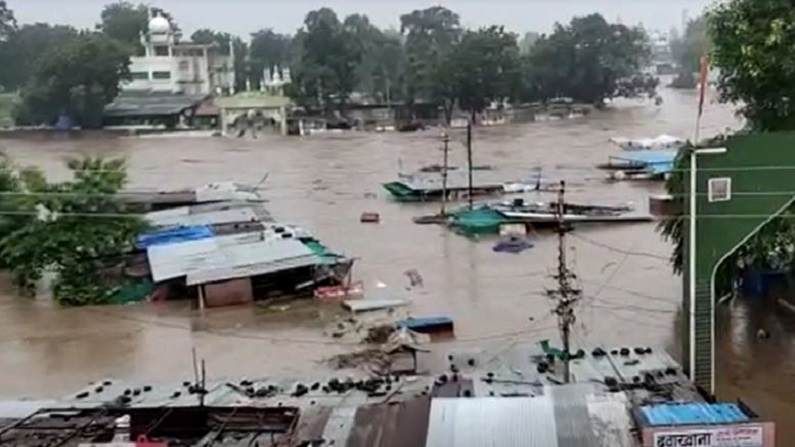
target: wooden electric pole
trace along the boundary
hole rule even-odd
[[[442,136],[444,156],[443,154],[442,181],[442,194],[441,213],[440,213],[442,217],[446,216],[447,189],[448,171],[448,163],[449,141],[450,141],[449,136],[445,131]]]
[[[467,146],[468,168],[468,192],[469,206],[470,210],[473,209],[473,173],[472,150],[472,120],[469,120],[467,126]]]
[[[564,383],[570,383],[570,359],[571,355],[570,340],[571,327],[575,322],[574,306],[580,300],[582,291],[574,286],[576,276],[568,267],[566,259],[566,251],[565,238],[567,230],[564,222],[565,206],[564,196],[565,192],[565,182],[561,181],[556,209],[556,213],[558,240],[558,267],[556,277],[558,289],[548,291],[549,295],[556,300],[556,306],[553,312],[558,318],[558,324],[563,345]]]

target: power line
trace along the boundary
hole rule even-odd
[[[637,256],[646,257],[668,261],[669,261],[671,257],[659,255],[651,253],[640,252],[625,250],[611,246],[577,234],[572,232],[572,236],[576,239],[578,239],[598,247],[604,248],[617,253],[625,254],[633,256]]]
[[[352,346],[361,347],[365,345],[360,342],[350,342],[319,339],[304,339],[292,337],[280,337],[234,331],[210,329],[205,329],[201,332],[224,338],[247,339],[267,341],[275,343],[332,346]],[[512,338],[517,336],[553,330],[555,326],[545,326],[528,329],[464,338],[457,338],[448,342],[438,343],[443,344],[465,343]],[[123,315],[113,312],[96,309],[90,311],[120,320],[125,320],[147,325],[190,332],[196,332],[189,326],[175,323],[171,323]],[[538,321],[538,323],[545,321],[546,317]]]

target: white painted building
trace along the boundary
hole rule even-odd
[[[130,70],[132,75],[132,80],[121,85],[124,91],[143,91],[192,95],[207,95],[224,91],[232,91],[234,86],[234,74],[233,57],[222,54],[219,47],[213,44],[198,44],[180,41],[180,35],[166,17],[154,16],[149,23],[147,33],[141,35],[141,42],[145,49],[145,55],[131,58]]]

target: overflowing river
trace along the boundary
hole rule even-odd
[[[255,184],[268,174],[264,192],[271,212],[278,219],[307,227],[331,247],[358,258],[354,273],[370,288],[378,282],[403,290],[410,283],[404,272],[416,268],[425,284],[410,291],[412,315],[448,315],[455,320],[457,340],[452,343],[503,345],[519,339],[557,338],[557,330],[544,289],[552,284],[549,274],[556,263],[556,237],[542,231],[534,248],[517,255],[493,253],[491,239],[471,240],[436,226],[417,226],[410,218],[436,211],[438,204],[398,204],[388,199],[380,184],[395,178],[400,164],[405,171],[441,161],[439,129],[409,134],[343,133],[304,138],[267,136],[256,139],[192,138],[112,138],[108,137],[0,139],[0,148],[18,164],[39,166],[56,179],[68,176],[63,159],[84,153],[129,159],[130,189],[162,189],[186,187],[223,179]],[[207,360],[209,374],[220,376],[306,375],[323,367],[318,360],[350,348],[323,334],[323,327],[336,310],[298,302],[282,313],[255,306],[212,310],[202,315],[187,303],[149,304],[115,307],[60,309],[45,299],[18,298],[5,280],[0,299],[0,398],[59,396],[98,378],[110,376],[145,381],[180,379],[192,375],[190,360],[192,346]],[[694,132],[696,93],[663,90],[664,105],[627,101],[584,118],[475,129],[475,163],[495,166],[495,174],[506,179],[530,178],[540,166],[545,179],[569,181],[568,200],[617,204],[629,202],[644,210],[649,194],[664,192],[659,183],[606,183],[596,166],[617,150],[607,142],[612,136],[647,137],[665,133],[687,137]],[[580,227],[569,239],[569,257],[585,292],[577,311],[574,344],[637,344],[662,346],[678,357],[680,353],[678,325],[682,286],[665,259],[672,250],[650,223]],[[742,397],[763,414],[775,418],[784,437],[795,444],[795,428],[784,423],[795,411],[795,318],[768,305],[738,301],[719,309],[719,392],[722,398]],[[706,109],[701,132],[705,137],[741,126],[729,107],[710,103]],[[451,163],[465,167],[464,134],[452,132]],[[381,224],[360,224],[359,217],[364,210],[381,213]],[[772,339],[758,343],[754,335],[760,326],[772,331]]]

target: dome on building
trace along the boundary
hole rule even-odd
[[[160,16],[156,16],[150,20],[148,25],[149,33],[154,34],[166,34],[171,32],[171,26],[169,21],[164,17]]]

